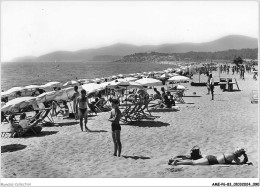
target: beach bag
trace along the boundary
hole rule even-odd
[[[202,157],[199,146],[198,147],[197,145],[193,147],[190,151],[190,157],[192,160],[196,160],[202,158]]]

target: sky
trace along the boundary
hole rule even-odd
[[[6,62],[18,57],[27,56],[39,56],[51,52],[60,50],[71,51],[108,46],[117,43],[124,43],[138,45],[156,45],[166,43],[173,43],[192,42],[197,43],[211,41],[227,35],[243,35],[258,38],[258,1],[150,1],[44,1],[2,1],[1,6],[1,61]]]

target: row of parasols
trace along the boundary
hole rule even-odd
[[[19,97],[9,101],[2,106],[1,109],[3,112],[10,111],[15,111],[21,108],[27,107],[29,105],[33,105],[33,106],[38,103],[41,103],[55,100],[56,101],[64,100],[68,100],[72,97],[75,92],[73,87],[68,87],[60,90],[45,92],[35,97]],[[94,93],[99,91],[104,90],[107,88],[113,89],[117,88],[130,89],[136,88],[141,89],[145,89],[146,86],[159,86],[163,83],[159,80],[151,78],[144,78],[137,80],[134,81],[134,79],[130,77],[129,78],[119,79],[108,82],[103,82],[99,84],[95,83],[91,83],[85,84],[78,86],[78,90],[81,91],[82,89],[86,90],[87,94]],[[189,80],[190,79],[184,76],[174,76],[169,79],[169,81],[176,81],[176,82]],[[56,86],[60,84],[59,82],[50,82],[52,83],[47,83],[49,87],[50,86]],[[32,89],[32,86],[28,88]],[[27,88],[29,87],[25,87],[22,89]]]

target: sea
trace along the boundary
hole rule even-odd
[[[106,62],[44,62],[11,62],[7,63],[1,63],[1,90],[5,91],[13,87],[19,86],[23,87],[29,85],[42,85],[48,82],[52,81],[56,81],[64,83],[71,80],[82,79],[91,79],[98,78],[107,77],[120,74],[124,74],[139,73],[153,71],[159,71],[164,70],[168,68],[174,68],[175,66],[170,64],[150,63],[138,63]]]

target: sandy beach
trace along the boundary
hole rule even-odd
[[[188,88],[183,98],[186,104],[176,104],[180,107],[179,111],[167,110],[153,110],[152,114],[159,117],[152,121],[144,121],[127,124],[122,124],[121,138],[122,146],[122,157],[113,157],[113,144],[111,134],[111,125],[108,120],[109,112],[100,113],[96,116],[89,117],[88,126],[93,132],[81,132],[79,122],[71,119],[54,118],[55,125],[43,128],[41,135],[22,138],[2,138],[1,151],[1,170],[3,178],[112,178],[116,177],[139,178],[236,178],[258,178],[258,104],[250,104],[251,90],[258,90],[258,81],[254,81],[251,74],[245,73],[245,80],[239,79],[239,74],[231,75],[221,74],[221,77],[236,77],[241,91],[223,92],[217,85],[215,89],[215,100],[211,101],[211,95],[206,95],[207,87],[193,87],[188,83],[181,83]],[[218,155],[234,151],[236,147],[244,147],[253,165],[232,165],[224,167],[216,165],[210,166],[171,166],[167,164],[169,159],[173,156],[189,153],[190,149],[195,145],[199,146],[203,155],[211,154]],[[11,144],[20,144],[17,150],[9,152]],[[213,72],[215,81],[219,81],[217,72]],[[8,128],[9,124],[2,124],[2,131]],[[198,75],[194,75],[193,82],[198,82]],[[201,75],[201,81],[205,81],[207,76]],[[194,98],[193,92],[197,92]]]

